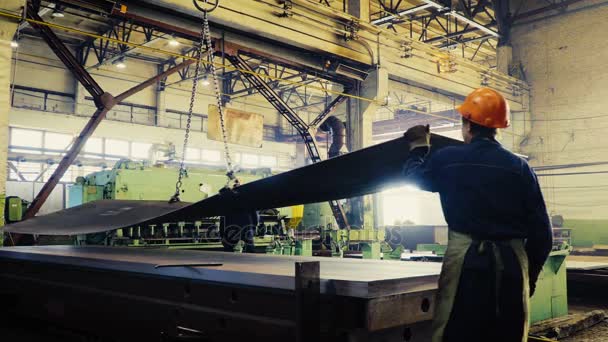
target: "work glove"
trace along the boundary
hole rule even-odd
[[[418,125],[413,127],[412,127],[405,132],[404,136],[409,144],[409,150],[411,151],[415,149],[423,147],[428,150],[430,147],[430,140],[431,136],[430,131],[430,125]]]

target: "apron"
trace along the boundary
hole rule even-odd
[[[500,286],[504,267],[501,255],[500,248],[510,248],[515,255],[521,270],[522,285],[521,298],[523,310],[523,335],[520,342],[526,342],[528,333],[529,290],[528,261],[523,239],[516,239],[500,241],[487,241],[473,240],[472,236],[450,230],[448,244],[441,271],[435,306],[435,312],[433,320],[433,342],[444,342],[444,338],[454,305],[466,256],[470,248],[476,248],[476,252],[492,253],[488,255],[492,261],[495,280],[494,285],[496,298],[500,298],[501,291]],[[468,329],[477,329],[474,325]],[[496,312],[498,316],[498,304]]]

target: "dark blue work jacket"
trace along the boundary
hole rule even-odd
[[[494,140],[486,138],[474,138],[470,144],[447,147],[437,151],[425,160],[424,155],[418,150],[413,150],[405,165],[404,172],[405,176],[423,190],[439,192],[444,215],[450,229],[470,235],[475,239],[486,240],[500,240],[516,238],[527,239],[526,246],[530,267],[530,274],[535,277],[541,269],[552,247],[552,230],[542,194],[535,174],[526,161],[507,150]]]

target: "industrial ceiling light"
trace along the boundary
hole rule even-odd
[[[402,11],[398,12],[399,13],[389,15],[372,21],[371,23],[377,25],[381,25],[389,22],[393,20],[394,19],[408,15],[434,6],[430,4],[424,4],[426,5],[422,5]]]
[[[124,57],[119,59],[114,62],[115,67],[119,69],[125,69],[127,66],[125,62]]]
[[[15,40],[12,40],[10,43],[11,48],[14,48],[15,49],[19,47],[19,43]]]
[[[171,37],[169,41],[169,45],[172,47],[177,47],[181,45],[181,43],[174,37],[176,36],[171,36]]]
[[[55,7],[51,16],[54,18],[64,18],[65,16],[65,15],[60,5],[55,5]]]
[[[437,9],[442,10],[446,9],[446,6],[443,5],[435,2],[436,1],[428,0],[421,0],[425,3],[431,6],[436,8]]]
[[[210,85],[210,82],[207,75],[204,75],[201,81],[201,84],[206,87]]]
[[[447,15],[451,15],[459,20],[464,22],[470,25],[475,27],[480,30],[497,38],[499,38],[500,34],[495,31],[490,29],[482,24],[475,21],[466,17],[466,16],[462,15],[455,11],[450,11],[452,12],[447,13]]]

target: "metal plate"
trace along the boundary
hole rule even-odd
[[[89,204],[15,224],[6,228],[9,232],[47,235],[72,235],[107,231],[124,227],[172,222],[187,221],[191,222],[205,217],[224,216],[236,213],[272,208],[276,208],[355,197],[378,192],[388,187],[395,186],[406,181],[402,175],[403,165],[408,156],[409,146],[407,140],[403,137],[348,154],[243,185],[235,191],[219,194],[190,205],[171,205],[161,202],[139,201],[106,201]],[[451,145],[462,144],[458,141],[444,136],[432,135],[433,151]],[[111,211],[114,215],[107,215]]]
[[[337,258],[279,256],[254,254],[241,254],[201,251],[182,251],[161,249],[147,250],[113,247],[34,246],[36,247],[16,247],[0,249],[0,260],[7,259],[60,264],[75,266],[189,279],[276,289],[294,290],[295,262],[320,261],[321,292],[343,296],[369,298],[432,290],[436,289],[438,276],[441,268],[441,263],[343,259]],[[179,265],[196,263],[221,264],[221,266],[203,267],[166,267],[171,264]],[[155,267],[163,264],[162,268]]]
[[[402,184],[407,181],[402,175],[403,165],[408,156],[409,144],[403,137],[331,159],[243,185],[235,191],[213,196],[205,200],[145,223],[168,222],[183,220],[190,221],[207,216],[222,216],[238,212],[251,211],[270,208],[278,208],[301,204],[307,204],[355,197],[375,193],[390,187]],[[461,144],[461,142],[447,137],[432,135],[433,152],[447,146]]]
[[[165,201],[144,201],[122,200],[104,200],[84,204],[79,206],[42,216],[38,216],[25,221],[9,225],[4,227],[5,231],[25,234],[48,235],[73,235],[103,232],[125,227],[137,222],[145,221],[185,207],[190,203],[180,203],[170,204]]]
[[[566,259],[566,265],[568,271],[586,271],[602,269],[608,269],[608,257],[602,256],[589,256],[569,255]]]

